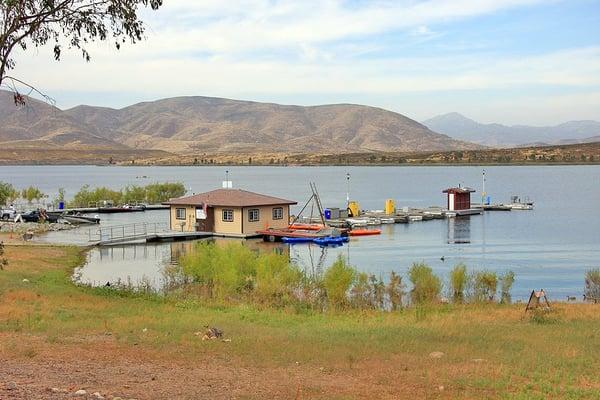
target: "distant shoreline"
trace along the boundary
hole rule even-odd
[[[108,166],[113,165],[128,166],[273,166],[454,166],[535,165],[600,165],[600,142],[581,144],[538,147],[495,149],[412,152],[367,152],[345,153],[279,153],[275,152],[253,153],[223,153],[175,154],[157,150],[119,150],[78,148],[74,149],[6,148],[0,150],[0,165],[89,165]]]

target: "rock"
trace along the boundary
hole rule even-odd
[[[442,358],[445,354],[442,352],[438,351],[434,351],[429,354],[429,357],[434,359],[438,359]]]
[[[82,389],[78,390],[73,394],[76,396],[85,396],[87,395],[87,391]]]
[[[111,399],[113,400],[124,400],[120,397],[116,396]]]
[[[478,358],[476,359],[472,359],[472,362],[477,363],[487,362],[486,361],[485,359]]]
[[[145,328],[141,331],[145,333],[149,330],[146,328]]]
[[[102,400],[105,398],[98,392],[94,392],[91,396],[97,399]]]
[[[438,390],[441,391],[442,391],[446,388],[442,385],[440,385],[439,387],[438,385]]]
[[[66,389],[54,388],[49,388],[48,390],[53,393],[67,393],[68,391]]]
[[[24,283],[28,283],[31,282],[27,279],[25,278],[21,281]]]
[[[17,384],[14,382],[8,382],[5,386],[6,389],[9,390],[16,390],[17,388]]]

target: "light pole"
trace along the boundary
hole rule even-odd
[[[485,187],[486,179],[485,170],[484,168],[482,175],[482,205],[486,204],[485,203],[486,192],[485,191]]]
[[[347,194],[346,196],[347,208],[349,207],[350,199],[350,193],[349,195],[350,189],[350,173],[348,173],[346,174],[347,186]]]

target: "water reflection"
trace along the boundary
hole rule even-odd
[[[471,243],[471,221],[470,216],[459,216],[461,217],[449,218],[447,219],[448,223],[448,227],[447,244],[467,244]]]
[[[117,286],[146,287],[160,291],[172,286],[177,278],[177,274],[173,274],[174,269],[169,267],[176,266],[180,258],[184,255],[192,253],[199,242],[208,241],[224,246],[233,242],[242,242],[252,250],[261,251],[274,251],[291,259],[289,246],[283,243],[268,243],[261,240],[251,240],[220,238],[215,238],[198,241],[159,243],[148,243],[128,245],[118,245],[94,248],[88,254],[86,264],[75,271],[74,278],[80,283],[93,286],[102,286],[106,285]]]

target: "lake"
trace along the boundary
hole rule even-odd
[[[326,268],[341,253],[358,269],[385,276],[392,270],[404,274],[414,261],[426,261],[444,280],[455,263],[464,262],[470,269],[511,270],[517,274],[512,298],[524,299],[532,289],[545,288],[552,298],[562,300],[568,295],[582,297],[585,270],[600,267],[600,166],[486,166],[486,190],[493,202],[508,202],[511,195],[529,196],[536,203],[533,211],[492,212],[469,217],[383,226],[382,236],[357,238],[343,247],[324,250],[317,246],[295,245],[284,248],[291,258],[305,268]],[[482,166],[319,167],[126,167],[84,166],[0,166],[0,181],[9,182],[20,188],[31,185],[36,186],[53,198],[62,186],[70,199],[84,184],[117,188],[130,184],[142,185],[155,182],[182,181],[191,194],[211,190],[220,186],[227,169],[235,187],[299,201],[296,213],[310,195],[309,182],[316,182],[324,207],[344,207],[347,188],[346,174],[350,173],[350,198],[359,202],[362,209],[383,209],[385,199],[395,199],[397,207],[408,206],[420,207],[445,205],[446,199],[442,189],[460,184],[478,189],[471,199],[476,202],[480,199]],[[99,284],[118,279],[135,282],[147,280],[159,286],[162,278],[162,268],[188,247],[177,243],[118,247],[91,250],[89,256],[90,263],[80,271],[82,281]],[[167,221],[168,214],[165,210],[125,215],[108,215],[101,224],[107,226],[140,221]],[[74,233],[63,233],[51,239],[61,241]],[[85,242],[85,232],[79,231],[79,240]]]

